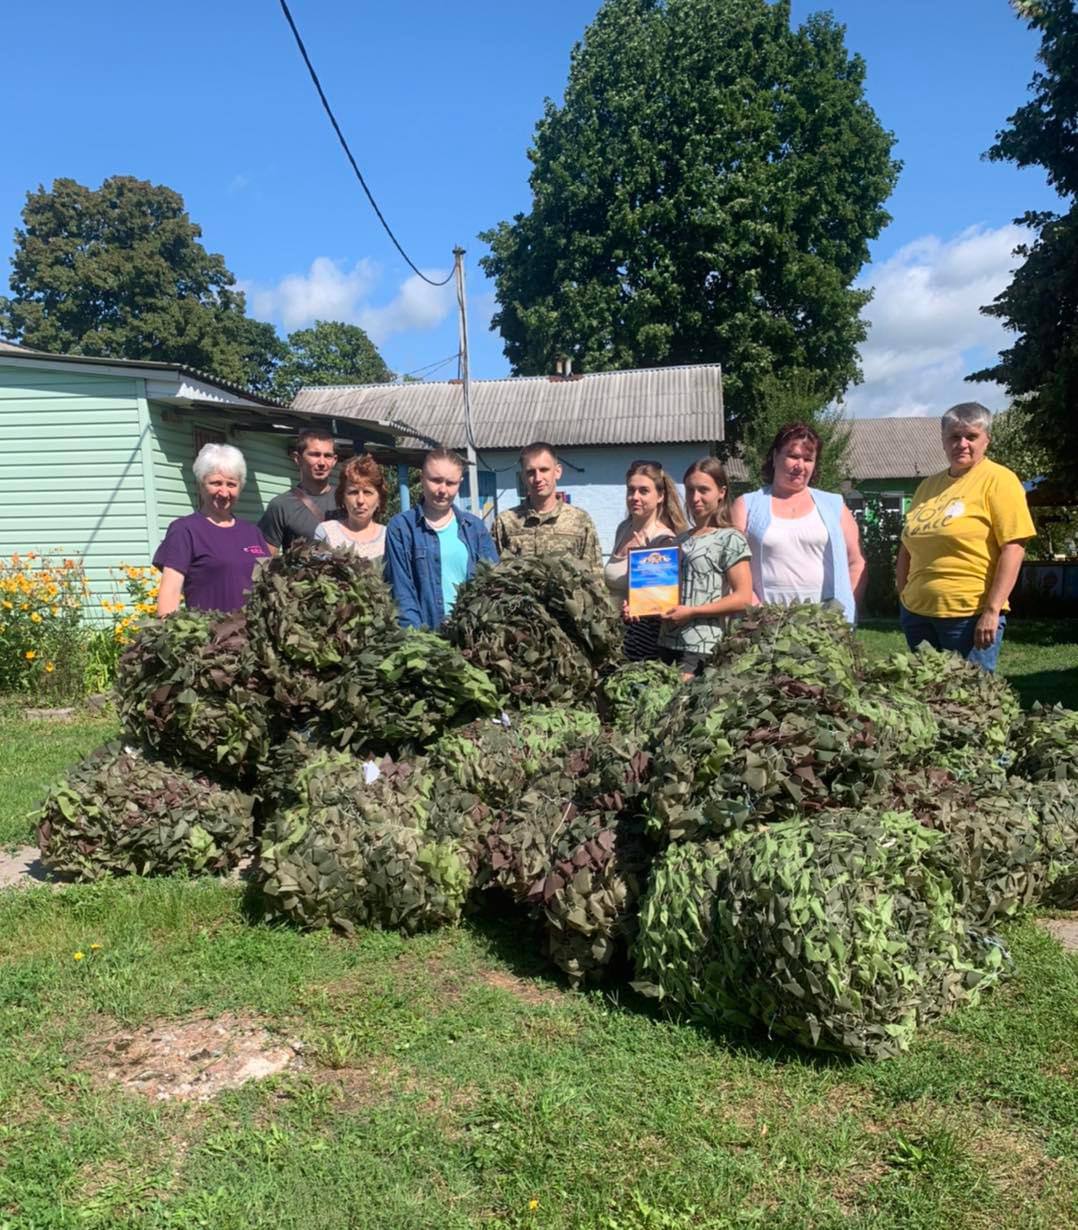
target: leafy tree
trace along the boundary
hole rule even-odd
[[[236,280],[219,254],[207,252],[200,241],[201,229],[188,218],[182,197],[171,189],[127,176],[114,176],[94,191],[70,179],[57,179],[50,188],[28,193],[22,216],[24,227],[16,230],[10,298],[0,298],[0,332],[32,348],[55,352],[182,363],[259,391],[267,389],[284,348],[273,327],[245,316],[245,295],[233,289]]]
[[[778,431],[783,425],[797,421],[810,425],[819,435],[823,444],[823,458],[814,475],[813,485],[824,490],[836,491],[850,478],[849,455],[851,428],[841,409],[830,402],[819,378],[810,373],[794,371],[782,378],[771,375],[762,378],[759,385],[760,406],[735,448],[738,456],[743,459],[748,473],[748,490],[759,485],[762,465]]]
[[[340,322],[317,320],[312,328],[298,330],[290,334],[287,339],[288,353],[277,368],[274,381],[274,395],[284,401],[291,401],[300,387],[339,384],[369,384],[390,382],[393,376],[374,344],[361,327]]]
[[[982,312],[999,318],[1019,337],[994,366],[974,373],[971,379],[1000,381],[1028,413],[1028,427],[1035,441],[1045,449],[1053,475],[1069,480],[1078,477],[1078,303],[1078,8],[1073,0],[1020,0],[1015,6],[1031,28],[1041,31],[1042,43],[1037,57],[1043,67],[1035,72],[1031,85],[1032,98],[1012,115],[987,154],[988,159],[1044,168],[1048,181],[1070,205],[1068,213],[1029,212],[1017,220],[1034,230],[1034,240],[1015,249],[1015,255],[1025,258],[1008,287]]]
[[[889,157],[894,138],[882,128],[862,92],[866,66],[844,48],[843,29],[828,15],[816,15],[793,31],[788,0],[607,0],[573,53],[563,106],[548,100],[530,151],[532,208],[480,236],[492,249],[481,263],[496,283],[500,309],[493,319],[515,373],[550,372],[556,353],[570,354],[581,371],[718,361],[725,367],[728,411],[733,429],[759,409],[765,377],[794,369],[813,372],[828,399],[858,378],[857,349],[867,330],[859,314],[871,293],[852,288],[874,238],[890,218],[881,206],[892,190],[900,166]]]
[[[1027,557],[1034,559],[1049,559],[1068,548],[1066,544],[1078,541],[1078,510],[1068,503],[1070,489],[1049,478],[1055,468],[1052,456],[1034,429],[1032,409],[1026,404],[1018,403],[993,417],[989,456],[1014,471],[1023,482],[1035,482],[1038,499],[1030,509],[1036,528],[1036,537],[1027,544]],[[1052,503],[1042,503],[1041,499],[1050,499]]]

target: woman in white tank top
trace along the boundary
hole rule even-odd
[[[786,605],[792,602],[836,599],[842,603],[851,624],[867,580],[857,523],[839,495],[812,490],[810,483],[822,452],[822,440],[808,424],[794,423],[781,427],[764,462],[763,473],[767,486],[735,501],[731,512],[733,524],[744,532],[752,552],[753,593],[756,601]]]

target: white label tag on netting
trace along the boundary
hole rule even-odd
[[[373,759],[365,762],[363,767],[365,784],[369,785],[376,781],[381,775],[381,771]]]

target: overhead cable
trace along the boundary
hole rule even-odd
[[[290,27],[302,57],[317,91],[323,107],[354,172],[370,204],[390,239],[409,267],[425,282],[434,287],[445,286],[453,276],[453,270],[441,281],[430,278],[419,269],[405,251],[393,232],[374,198],[359,168],[329,103],[292,16],[286,0],[279,0],[280,6]]]

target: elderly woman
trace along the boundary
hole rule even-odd
[[[212,443],[203,446],[192,467],[199,487],[199,511],[172,521],[152,561],[161,572],[157,609],[160,618],[177,610],[182,595],[188,608],[229,612],[243,607],[255,566],[271,553],[258,527],[235,516],[234,507],[246,480],[246,465],[242,453],[233,446]]]
[[[985,407],[976,402],[954,405],[941,418],[943,449],[949,464],[946,470],[923,481],[918,487],[906,516],[896,570],[902,628],[911,649],[924,641],[938,649],[952,650],[988,671],[995,671],[1006,620],[1007,600],[1018,577],[1027,540],[1036,534],[1022,486],[1015,473],[985,457],[990,440],[991,414]]]
[[[806,423],[794,422],[780,427],[761,466],[765,485],[736,499],[732,511],[732,523],[745,534],[752,554],[753,595],[756,601],[786,605],[794,601],[838,600],[852,625],[867,580],[857,524],[840,494],[821,491],[811,485],[822,457],[823,443],[817,432]]]
[[[321,522],[314,531],[314,540],[326,542],[335,547],[346,547],[363,558],[378,560],[384,556],[386,527],[375,520],[375,515],[384,513],[389,496],[381,467],[370,454],[364,453],[347,461],[341,471],[336,490],[336,501],[341,519]]]

